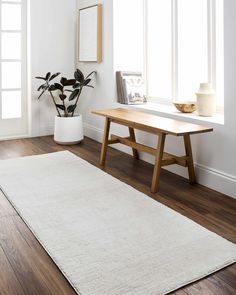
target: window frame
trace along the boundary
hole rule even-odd
[[[172,82],[171,80],[172,88],[172,98],[150,97],[148,90],[149,90],[148,83],[148,65],[149,61],[148,50],[148,20],[147,22],[148,14],[148,0],[143,0],[144,12],[144,55],[144,68],[143,70],[147,97],[150,102],[154,102],[166,104],[172,104],[173,101],[178,101],[178,80],[178,0],[171,0],[171,14],[172,24],[171,22],[172,30],[171,36],[172,42]],[[207,37],[208,43],[207,45],[208,49],[208,82],[212,83],[214,89],[218,92],[218,86],[222,90],[216,95],[220,96],[217,99],[217,107],[220,111],[223,109],[224,101],[223,85],[224,83],[224,73],[220,74],[221,77],[217,77],[218,74],[217,71],[218,62],[223,64],[223,43],[220,51],[217,55],[217,45],[220,46],[217,42],[217,34],[216,11],[216,0],[207,0],[207,22],[208,32],[207,30],[208,39]],[[217,83],[217,79],[222,81],[221,88]],[[222,14],[222,25],[223,23],[223,12]],[[192,90],[197,92],[197,89]]]

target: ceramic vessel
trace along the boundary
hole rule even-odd
[[[76,115],[73,117],[62,117],[56,116],[55,119],[54,137],[54,141],[59,144],[67,145],[76,144],[82,141],[84,137],[83,133],[83,129],[82,116],[80,115]]]
[[[201,116],[212,116],[215,114],[216,110],[216,94],[212,87],[212,84],[210,83],[201,83],[198,92],[196,93],[197,99],[197,104],[198,114]]]

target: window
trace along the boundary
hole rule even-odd
[[[143,11],[144,4],[143,0],[113,0],[113,17],[114,47],[114,66],[115,70],[120,71],[127,71],[142,72],[143,70],[144,57],[143,46],[144,42],[143,37],[143,33],[144,29],[143,25],[144,21],[143,18],[144,14]]]
[[[26,130],[27,113],[26,84],[26,24],[27,15],[26,8],[26,0],[0,0],[0,125],[2,126],[0,134],[1,137],[19,134],[25,134]]]
[[[195,92],[197,92],[200,83],[207,82],[211,82],[217,93],[217,97],[218,105],[223,105],[223,4],[223,0],[144,0],[145,16],[145,38],[146,64],[145,69],[147,85],[147,94],[150,99],[154,98],[165,101],[176,100],[196,100]]]

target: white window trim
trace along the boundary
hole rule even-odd
[[[147,73],[148,63],[148,44],[147,40],[148,36],[147,29],[148,31],[147,18],[147,10],[148,0],[143,0],[144,10],[144,46],[143,50],[144,54],[144,67],[143,71],[144,75],[144,79],[146,87],[146,92],[149,103],[158,103],[170,105],[174,100],[178,100],[178,62],[177,58],[178,54],[178,13],[177,15],[178,7],[178,0],[172,0],[172,45],[172,98],[169,99],[157,97],[150,97],[148,91],[148,77]],[[208,82],[211,82],[214,88],[217,89],[216,80],[216,65],[217,61],[216,44],[216,0],[207,0],[208,12]],[[217,112],[223,113],[224,108],[221,102],[217,107]]]

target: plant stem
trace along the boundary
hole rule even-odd
[[[64,116],[67,117],[68,117],[68,113],[65,105],[65,101],[63,98],[62,102],[64,107]],[[62,89],[61,93],[62,91],[62,95],[64,95],[64,91]]]
[[[65,101],[63,99],[63,105],[65,109],[64,112],[65,117],[69,116],[68,115],[67,110],[65,105]]]
[[[59,117],[61,117],[61,115],[56,105],[56,102],[54,97],[51,91],[49,91],[51,96],[53,100],[53,102],[57,111]]]
[[[82,88],[84,87],[81,87],[80,91],[77,97],[75,104],[76,106],[72,114],[72,118],[74,116],[75,110],[77,106],[79,98],[82,92]]]

